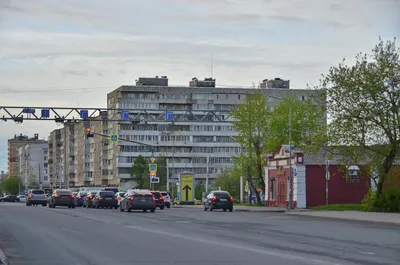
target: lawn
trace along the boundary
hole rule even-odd
[[[361,204],[334,204],[330,205],[324,205],[312,207],[310,207],[310,209],[315,210],[334,211],[365,211],[365,206]]]

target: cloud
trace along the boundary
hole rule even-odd
[[[301,1],[297,0],[242,0],[128,0],[96,1],[63,0],[63,4],[50,0],[8,1],[2,0],[0,5],[0,105],[39,106],[71,106],[104,107],[106,103],[106,94],[120,85],[133,84],[135,79],[140,76],[168,75],[170,79],[170,84],[187,85],[192,76],[205,77],[210,75],[211,53],[213,58],[213,72],[220,86],[248,86],[265,78],[279,77],[291,80],[292,87],[305,88],[307,83],[316,84],[322,72],[326,72],[330,66],[339,63],[343,57],[352,57],[359,52],[369,52],[378,40],[378,35],[387,38],[399,37],[399,0],[356,0],[350,1],[328,0],[324,1],[314,0]],[[0,142],[5,143],[7,138],[21,132],[32,135],[35,131],[44,136],[57,126],[53,123],[25,122],[19,125],[0,122]],[[0,157],[0,170],[4,168],[4,159]],[[6,152],[0,144],[0,152]]]

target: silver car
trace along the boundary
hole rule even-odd
[[[37,205],[41,204],[43,207],[47,206],[47,197],[44,191],[45,190],[36,189],[32,189],[29,193],[26,200],[26,206]]]
[[[149,190],[144,190],[134,189],[132,190],[128,190],[125,195],[124,198],[121,199],[120,204],[120,211],[124,211],[125,210],[129,212],[133,210],[142,210],[144,213],[148,210],[152,211],[150,212],[155,212],[156,207],[156,203],[155,199],[153,195]]]

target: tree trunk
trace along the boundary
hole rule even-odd
[[[388,177],[389,172],[392,166],[396,156],[397,150],[397,148],[396,147],[392,145],[392,147],[388,155],[385,159],[383,163],[383,174],[379,174],[377,187],[377,191],[376,191],[379,198],[383,193],[383,190],[386,177]]]

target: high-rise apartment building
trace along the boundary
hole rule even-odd
[[[215,83],[215,79],[207,79],[205,84],[200,87],[193,86],[200,80],[192,80],[189,87],[169,87],[167,77],[163,76],[164,87],[157,78],[140,78],[141,82],[131,86],[121,86],[107,95],[107,108],[112,109],[125,109],[129,112],[130,118],[140,117],[140,122],[134,123],[129,120],[116,123],[108,122],[107,134],[118,134],[120,138],[144,143],[154,147],[150,147],[126,141],[120,141],[116,143],[110,143],[106,151],[108,155],[103,157],[104,172],[108,174],[109,179],[132,183],[131,168],[136,156],[153,157],[163,156],[167,157],[170,178],[177,178],[180,172],[190,171],[196,174],[196,179],[215,178],[224,170],[232,167],[233,163],[232,157],[239,155],[242,150],[239,144],[233,139],[237,135],[228,112],[238,104],[244,102],[247,93],[252,93],[252,89],[226,88],[219,88],[207,84],[211,81]],[[303,100],[311,96],[314,91],[308,90],[297,90],[286,88],[266,88],[261,90],[269,99],[269,104],[273,106],[279,103],[283,97],[293,96]],[[121,114],[116,111],[109,111],[108,116],[111,120]],[[152,79],[158,81],[152,83]]]
[[[62,187],[64,182],[64,129],[56,129],[50,133],[48,140],[49,156],[48,162],[49,166],[49,181],[51,187]]]
[[[48,142],[43,140],[38,140],[27,143],[18,148],[19,173],[18,176],[23,180],[24,184],[28,188],[32,186],[32,182],[42,186],[50,186],[49,182],[48,167]]]
[[[18,149],[22,146],[28,143],[32,142],[39,141],[39,135],[34,133],[34,137],[29,137],[25,135],[20,134],[19,136],[15,135],[14,138],[8,140],[8,166],[9,176],[18,176],[20,169],[19,171],[19,166]]]

